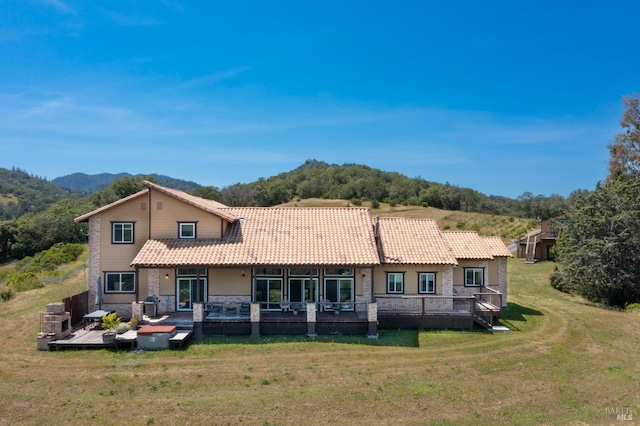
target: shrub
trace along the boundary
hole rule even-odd
[[[465,227],[466,226],[465,222],[459,221],[456,225],[456,229],[461,230],[463,230]]]
[[[38,278],[35,273],[31,272],[19,272],[10,277],[7,283],[7,287],[14,291],[18,292],[31,290],[44,287],[44,285]]]
[[[362,200],[359,198],[355,197],[351,199],[351,204],[353,204],[355,206],[361,206],[362,204]]]
[[[628,305],[627,304],[626,309],[627,311],[631,311],[640,312],[640,303],[632,303]]]
[[[373,209],[377,209],[381,206],[380,205],[379,201],[374,199],[371,203],[372,210]]]
[[[8,288],[4,290],[0,290],[0,300],[4,301],[8,301],[13,297],[13,293],[11,289]]]

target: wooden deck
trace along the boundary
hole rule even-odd
[[[90,329],[89,330],[82,328],[75,331],[65,338],[49,342],[48,345],[50,350],[65,349],[118,349],[122,348],[135,349],[137,346],[137,333],[134,329],[116,336],[116,340],[114,344],[104,344],[102,336],[104,330]],[[192,330],[180,330],[177,334],[169,339],[170,344],[170,348],[182,348],[183,344],[191,339],[192,335]]]
[[[87,330],[83,328],[74,331],[68,336],[65,338],[49,342],[48,345],[50,349],[94,349],[115,348],[116,344],[104,344],[102,335],[105,330],[99,330],[93,329]]]

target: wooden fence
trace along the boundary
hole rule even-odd
[[[65,304],[65,311],[70,312],[72,325],[76,325],[82,322],[84,315],[88,314],[88,290],[70,297],[65,298],[61,301]]]

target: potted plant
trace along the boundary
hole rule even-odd
[[[121,320],[114,311],[113,313],[103,316],[102,321],[102,327],[105,331],[102,336],[103,336],[103,344],[115,344],[116,332]]]

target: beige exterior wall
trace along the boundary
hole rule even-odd
[[[374,294],[387,294],[387,272],[404,272],[404,295],[415,295],[419,294],[418,281],[418,273],[429,272],[436,273],[436,295],[451,295],[451,265],[392,265],[388,264],[378,266],[374,268]]]
[[[209,299],[216,296],[251,296],[251,268],[244,268],[244,277],[243,274],[243,268],[229,268],[219,269],[209,269],[208,291]]]
[[[179,231],[178,226],[179,222],[196,222],[196,237],[200,239],[203,238],[222,238],[222,226],[223,220],[212,214],[177,200],[167,195],[151,189],[150,203],[151,211],[151,236],[153,239],[166,238],[178,238]]]
[[[90,219],[90,246],[92,250],[92,259],[89,288],[93,287],[93,295],[90,294],[91,302],[95,301],[95,281],[99,276],[104,289],[106,272],[135,272],[135,268],[129,266],[131,261],[147,240],[148,228],[148,205],[146,196],[140,196],[122,205],[116,206]],[[136,300],[135,293],[116,294],[103,292],[103,308],[115,309],[119,315],[125,318],[130,316],[130,303]],[[134,222],[134,244],[112,244],[112,226],[113,222]],[[137,276],[138,293],[142,298],[146,297],[148,290],[148,274],[143,270]]]

